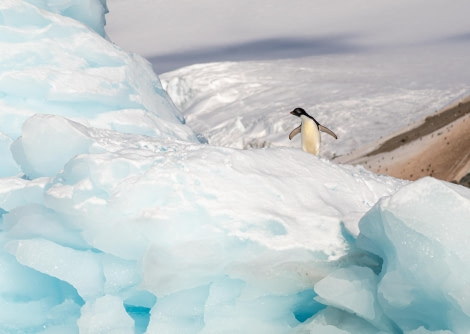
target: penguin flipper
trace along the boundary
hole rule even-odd
[[[321,125],[319,125],[319,130],[324,132],[327,133],[332,136],[336,139],[337,139],[337,135],[334,132],[327,128]]]
[[[295,136],[301,132],[301,125],[300,125],[294,129],[290,132],[289,137],[290,140]]]

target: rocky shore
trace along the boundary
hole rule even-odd
[[[426,176],[430,176],[443,180],[458,183],[470,188],[470,96],[469,96],[427,117],[423,120],[381,141],[377,145],[365,147],[349,154],[335,159],[336,162],[356,165],[361,164],[367,169],[380,174],[384,174],[408,180],[416,180]]]

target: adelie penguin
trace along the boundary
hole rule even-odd
[[[319,154],[321,138],[320,135],[320,131],[326,132],[332,136],[336,139],[338,138],[334,132],[318,123],[313,117],[306,113],[305,109],[297,108],[289,113],[296,116],[301,118],[301,124],[293,130],[291,132],[289,135],[290,140],[295,136],[301,132],[301,143],[303,151],[317,155]]]

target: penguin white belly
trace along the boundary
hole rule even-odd
[[[307,152],[317,155],[319,154],[320,146],[320,133],[317,124],[311,119],[307,117],[302,115],[301,118],[302,122],[301,129],[301,137],[302,149]]]

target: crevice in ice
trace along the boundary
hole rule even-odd
[[[198,141],[202,144],[207,144],[209,143],[207,138],[202,134],[201,133],[197,133],[195,134]]]
[[[145,333],[149,324],[150,320],[150,313],[152,308],[156,302],[156,297],[152,294],[147,291],[139,291],[139,292],[124,300],[123,305],[128,315],[134,320],[135,324],[135,334]]]
[[[316,314],[321,310],[325,308],[326,306],[318,302],[314,298],[318,295],[312,290],[307,290],[297,294],[299,300],[294,306],[292,312],[296,320],[298,320],[301,324]]]
[[[346,228],[344,223],[341,223],[341,234],[346,242],[346,246],[348,250],[347,254],[338,260],[338,264],[342,267],[342,264],[349,265],[354,265],[363,267],[367,267],[373,271],[377,275],[382,271],[383,259],[379,256],[363,249],[358,248],[356,244],[356,237]]]
[[[124,307],[126,311],[133,320],[134,320],[135,324],[135,334],[138,334],[145,333],[147,329],[148,325],[150,321],[150,312],[151,308],[147,307],[131,305],[128,305],[124,303]]]

